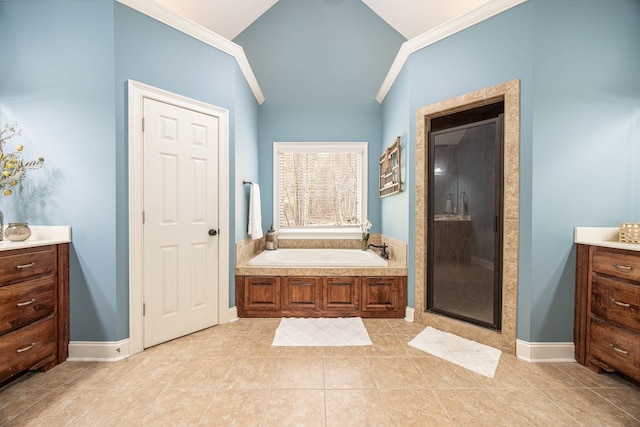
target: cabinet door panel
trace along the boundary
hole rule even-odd
[[[323,309],[328,311],[337,310],[359,310],[359,294],[358,296],[359,281],[359,277],[328,277],[324,279],[323,288]]]
[[[280,277],[254,277],[250,276],[245,278],[245,287],[244,304],[246,310],[254,310],[277,311],[281,309],[280,298]]]
[[[312,316],[317,311],[321,309],[321,303],[322,295],[321,291],[322,281],[320,277],[283,277],[283,310],[288,314],[295,314],[303,310],[302,315]]]
[[[362,281],[361,291],[362,311],[377,312],[375,311],[393,312],[398,310],[399,294],[399,282],[397,277],[364,277]]]

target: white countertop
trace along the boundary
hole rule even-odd
[[[12,242],[5,239],[5,240],[0,241],[0,251],[26,248],[71,242],[71,226],[34,226],[28,225],[32,233],[30,237],[26,240],[21,242]]]
[[[622,243],[618,242],[619,236],[619,227],[576,227],[574,234],[574,242],[578,244],[582,244],[629,250],[640,251],[640,244]]]

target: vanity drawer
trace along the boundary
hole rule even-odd
[[[49,273],[53,273],[56,267],[54,247],[50,246],[11,251],[9,255],[0,256],[0,286],[32,277]]]
[[[592,281],[591,308],[591,313],[596,316],[619,324],[640,331],[640,285],[636,285],[600,276],[595,276]]]
[[[35,367],[46,359],[51,357],[56,354],[56,337],[54,315],[31,324],[15,331],[11,332],[0,337],[0,381],[9,378],[14,374],[23,370]]]
[[[624,253],[610,249],[602,248],[596,248],[593,253],[592,268],[592,272],[609,275],[635,281],[640,281],[640,256],[628,252]]]
[[[54,313],[55,301],[55,281],[52,275],[41,277],[11,285],[0,287],[0,334],[17,328],[33,321],[47,316]]]
[[[591,319],[589,334],[589,351],[591,355],[613,368],[635,378],[640,377],[640,335],[597,319]]]

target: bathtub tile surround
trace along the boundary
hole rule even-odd
[[[407,244],[399,240],[397,240],[385,235],[381,235],[380,240],[379,245],[384,244],[388,245],[387,251],[389,254],[389,259],[397,262],[401,264],[407,265]]]
[[[302,240],[292,239],[280,239],[277,246],[282,249],[299,248],[326,248],[349,249],[360,249],[360,239],[306,239]],[[403,242],[381,234],[370,233],[369,243],[380,245],[384,243],[388,244],[389,261],[393,261],[394,265],[406,265],[407,259],[407,244]],[[236,244],[236,266],[240,266],[246,264],[248,260],[266,249],[264,239],[258,240],[246,239]],[[379,249],[374,252],[379,253]]]
[[[112,363],[66,362],[45,373],[30,373],[0,389],[0,425],[130,426],[135,425],[249,425],[262,426],[307,425],[329,426],[382,425],[422,426],[491,425],[555,426],[564,425],[640,425],[640,388],[622,380],[615,374],[597,374],[576,363],[554,363],[532,364],[503,353],[494,378],[490,379],[413,348],[407,345],[424,327],[398,319],[362,319],[374,345],[370,347],[272,347],[271,343],[280,319],[238,319],[152,348],[121,361]]]
[[[518,271],[519,213],[520,84],[520,80],[514,80],[469,93],[416,109],[416,149],[415,174],[416,178],[415,245],[415,321],[424,325],[429,325],[442,330],[495,347],[511,354],[516,354],[516,336]],[[427,253],[426,236],[428,219],[426,210],[428,182],[427,171],[428,155],[425,144],[429,119],[495,102],[504,99],[504,164],[503,251],[502,330],[498,332],[432,313],[426,312],[426,298],[427,290],[425,257]]]
[[[393,263],[389,263],[387,267],[316,267],[312,268],[306,267],[272,267],[241,265],[235,268],[236,276],[407,276],[407,271],[406,267]]]
[[[386,243],[389,247],[390,258],[387,262],[387,267],[316,267],[312,268],[296,266],[282,267],[250,266],[247,262],[265,249],[263,239],[254,244],[252,240],[246,239],[236,245],[236,263],[235,272],[236,276],[252,275],[277,276],[291,275],[300,276],[312,275],[329,276],[407,276],[407,245],[400,241],[378,234],[371,234],[369,241],[376,244]],[[286,239],[278,241],[280,249],[305,248],[326,248],[349,249],[359,249],[359,239],[303,240]]]
[[[388,318],[393,317],[404,317],[406,313],[407,287],[406,244],[379,235],[371,235],[370,240],[380,245],[385,238],[385,242],[391,249],[391,259],[386,261],[387,266],[365,266],[356,264],[343,266],[329,265],[250,265],[251,257],[235,265],[236,305],[239,317],[281,317],[285,316],[308,317],[337,317],[352,316]],[[364,254],[359,248],[360,239],[344,240],[281,240],[283,244],[274,254],[297,249],[346,249],[357,250],[358,255]],[[248,254],[247,245],[243,243],[242,254]]]
[[[265,250],[265,238],[263,238],[254,240],[249,238],[241,241],[235,245],[235,266],[239,265],[246,264],[246,262],[257,254]]]
[[[249,266],[247,261],[266,249],[264,239],[256,240],[246,239],[236,244],[236,266],[235,271],[236,275],[310,275],[314,274],[331,275],[348,275],[407,276],[407,244],[384,235],[371,233],[369,242],[378,245],[387,244],[390,256],[387,267],[381,268],[359,268],[355,267],[347,270],[343,267],[323,267],[320,273],[317,268],[313,269],[296,267],[277,267]],[[326,248],[349,249],[359,249],[359,239],[306,239],[302,240],[290,239],[280,239],[278,247],[282,249],[301,248]]]

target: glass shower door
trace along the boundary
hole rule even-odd
[[[430,133],[429,140],[430,159],[429,170],[428,235],[429,249],[427,259],[428,268],[427,307],[429,311],[499,330],[501,322],[501,271],[502,153],[502,128],[500,117]]]

